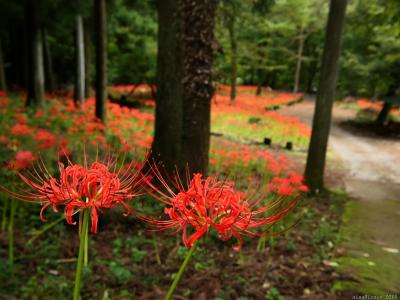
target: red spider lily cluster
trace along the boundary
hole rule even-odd
[[[16,170],[28,168],[36,159],[33,155],[31,151],[18,151],[16,155],[14,160],[13,160],[8,164],[8,168]]]
[[[284,105],[286,105],[297,102],[302,96],[301,92],[296,94],[285,92],[276,92],[269,89],[262,89],[267,93],[260,95],[255,95],[257,87],[255,86],[238,86],[237,89],[239,93],[235,99],[235,101],[239,102],[242,109],[244,109],[249,112],[253,112],[257,110],[260,106],[264,109]],[[231,87],[222,85],[217,88],[218,93],[216,94],[214,99],[215,103],[220,104],[231,104],[231,100],[228,96]]]
[[[356,100],[358,106],[362,109],[372,110],[376,112],[377,112],[381,111],[384,102],[383,101],[367,99],[365,98],[361,98]],[[399,110],[395,106],[391,108],[391,113],[399,116],[400,114]]]
[[[212,177],[204,178],[199,174],[187,180],[188,186],[184,187],[179,180],[173,183],[173,187],[168,188],[168,184],[156,171],[154,176],[163,182],[168,193],[164,193],[140,174],[140,165],[133,163],[125,168],[116,170],[117,160],[109,157],[102,161],[97,160],[89,166],[86,162],[81,165],[70,162],[66,165],[59,164],[59,176],[55,177],[49,174],[42,161],[38,161],[32,173],[19,176],[35,191],[21,193],[15,196],[27,202],[39,203],[43,205],[40,215],[43,221],[43,213],[49,206],[56,210],[62,207],[69,223],[74,224],[73,214],[84,209],[91,210],[92,231],[97,232],[98,212],[120,205],[129,209],[127,202],[138,193],[139,188],[144,185],[150,193],[166,205],[165,219],[140,217],[145,221],[160,230],[171,230],[177,233],[182,231],[184,244],[189,247],[197,240],[208,234],[211,229],[216,230],[221,239],[226,240],[234,237],[242,244],[242,237],[248,235],[258,235],[285,216],[296,203],[296,197],[290,197],[290,202],[283,206],[285,197],[297,195],[298,191],[305,191],[306,187],[301,182],[301,178],[293,175],[283,178],[272,179],[269,189],[283,198],[271,206],[263,206],[263,197],[257,197],[237,191],[232,182],[220,181]],[[40,123],[40,127],[27,118],[23,107],[13,107],[8,98],[0,98],[0,108],[12,113],[13,123],[5,126],[4,135],[0,135],[0,143],[11,145],[16,149],[29,149],[33,151],[48,148],[61,148],[63,153],[69,153],[68,148],[73,147],[73,143],[98,145],[102,148],[108,149],[112,147],[105,138],[104,132],[116,138],[116,144],[123,144],[123,151],[146,149],[152,144],[151,129],[154,118],[152,114],[135,109],[128,109],[112,103],[106,103],[109,116],[107,128],[94,118],[94,99],[88,99],[81,110],[76,108],[72,100],[57,101],[57,105],[49,104],[49,113],[37,112],[35,118]],[[246,145],[238,145],[226,141],[221,145],[213,145],[210,162],[216,173],[225,175],[227,168],[259,166],[270,175],[282,177],[289,167],[289,163],[284,156],[277,156],[267,149],[256,150]],[[238,102],[236,106],[224,105],[219,101],[213,108],[213,113],[217,115],[221,112],[235,112],[246,113],[246,109],[253,109],[268,115],[273,114],[264,110],[262,101],[255,104]],[[18,150],[9,166],[18,170],[26,168],[36,160],[30,151]],[[53,124],[60,124],[61,131],[53,131]]]
[[[285,196],[291,196],[295,195],[298,191],[304,192],[308,192],[309,190],[307,186],[303,183],[304,179],[303,177],[296,173],[292,172],[290,173],[289,173],[287,177],[281,178],[283,177],[274,177],[271,182],[268,186],[269,186],[270,191],[277,193],[278,195]]]
[[[180,178],[177,174],[171,188],[157,168],[153,167],[155,176],[161,184],[161,188],[147,180],[147,184],[150,188],[149,193],[167,206],[164,210],[165,218],[159,219],[150,217],[138,216],[145,222],[155,227],[154,231],[170,231],[173,235],[181,232],[184,245],[189,248],[193,246],[197,240],[201,239],[204,235],[208,235],[211,229],[215,229],[220,239],[226,241],[233,237],[237,239],[238,244],[232,248],[239,251],[243,242],[243,236],[262,236],[269,228],[287,215],[297,202],[298,198],[292,199],[289,203],[285,203],[283,198],[269,205],[262,203],[266,194],[256,197],[254,193],[248,195],[234,189],[234,182],[220,181],[213,177],[203,178],[201,174],[195,174],[191,180],[187,177],[188,187],[184,187]]]
[[[68,224],[76,224],[73,220],[73,215],[84,208],[90,210],[91,216],[91,232],[97,233],[98,217],[98,213],[105,209],[109,209],[120,205],[126,208],[129,213],[130,208],[126,202],[138,195],[142,180],[140,171],[135,170],[136,166],[132,163],[127,166],[122,165],[118,168],[118,157],[107,156],[102,162],[97,160],[90,165],[87,163],[86,154],[84,154],[84,164],[74,164],[68,160],[68,164],[59,163],[59,175],[57,178],[50,175],[41,159],[34,168],[33,172],[27,172],[27,176],[18,171],[20,178],[34,191],[32,192],[15,193],[7,191],[19,199],[27,202],[43,204],[40,214],[42,221],[45,221],[43,213],[50,205],[56,213],[59,207],[64,207],[64,211]]]

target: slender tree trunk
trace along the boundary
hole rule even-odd
[[[53,69],[52,57],[50,47],[48,41],[48,36],[47,31],[45,27],[43,27],[42,30],[43,45],[44,55],[44,60],[45,76],[47,85],[47,89],[50,93],[55,91],[55,81]]]
[[[89,20],[85,20],[84,23],[84,42],[85,72],[85,98],[89,98],[91,96],[92,80],[92,47],[91,28]]]
[[[212,83],[212,69],[213,55],[214,29],[215,16],[217,5],[217,0],[200,0],[196,1],[188,0],[180,0],[180,7],[183,23],[182,43],[183,49],[183,73],[183,121],[182,144],[182,161],[188,164],[191,172],[199,172],[206,175],[209,154],[210,136],[210,123],[211,101],[214,91]]]
[[[257,79],[258,81],[256,91],[256,96],[260,96],[262,93],[263,76],[263,72],[259,67],[257,70]]]
[[[386,122],[390,112],[391,108],[392,108],[392,104],[389,102],[384,102],[384,104],[376,120],[376,123],[379,125],[384,125]]]
[[[305,37],[304,33],[304,29],[305,28],[301,27],[299,37],[299,43],[297,55],[296,71],[295,72],[294,86],[293,93],[297,93],[299,89],[300,76],[301,74],[302,58],[304,46]]]
[[[27,97],[26,106],[34,106],[34,82],[33,77],[34,79],[33,56],[34,49],[33,45],[34,19],[32,15],[32,8],[34,4],[32,0],[26,0],[24,8],[25,25],[24,32],[24,65],[23,69],[25,86],[27,90]]]
[[[3,56],[3,52],[2,43],[0,39],[0,90],[5,91],[7,91],[6,79],[5,74],[4,60]]]
[[[180,17],[177,13],[179,0],[165,0],[157,2],[158,20],[158,50],[156,87],[157,85],[155,120],[155,128],[154,141],[152,147],[152,154],[155,159],[163,162],[167,171],[172,172],[176,166],[181,167],[182,163],[180,159],[181,148],[182,124],[182,54],[179,41],[180,29]]]
[[[318,63],[316,59],[315,61],[310,62],[308,69],[307,87],[307,93],[313,93],[313,85],[315,76],[317,72]]]
[[[45,84],[44,73],[44,63],[42,38],[41,31],[37,27],[36,33],[34,37],[34,59],[33,63],[34,69],[34,84],[35,88],[34,97],[36,105],[43,107],[45,103],[45,99],[44,88]]]
[[[235,16],[231,16],[230,18],[231,18],[228,23],[228,29],[231,48],[231,77],[230,84],[231,82],[230,100],[233,101],[236,99],[237,91],[237,43],[235,31]]]
[[[27,27],[29,63],[28,71],[28,94],[27,105],[37,107],[41,106],[43,107],[45,103],[44,90],[44,70],[42,37],[41,35],[39,15],[40,13],[40,0],[26,0],[25,12],[27,19]]]
[[[82,17],[79,13],[76,17],[76,56],[77,60],[76,71],[76,101],[82,106],[84,102],[85,96],[85,68],[84,45],[83,21]]]
[[[329,133],[332,113],[332,109],[337,80],[338,68],[338,62],[340,54],[341,42],[341,37],[344,24],[347,0],[331,0],[326,32],[320,79],[313,122],[313,128],[308,153],[305,175],[306,181],[312,191],[316,192],[324,187],[324,183],[323,179]]]
[[[95,8],[96,40],[96,106],[95,113],[96,117],[100,119],[104,123],[106,123],[106,111],[107,89],[107,48],[106,15],[106,0],[95,0]]]

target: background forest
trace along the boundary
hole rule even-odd
[[[325,0],[251,0],[239,1],[229,0],[219,3],[216,27],[215,80],[221,83],[230,84],[234,75],[237,84],[252,85],[267,85],[274,89],[302,91],[312,93],[316,91],[328,4]],[[343,54],[340,61],[341,74],[338,85],[339,95],[374,97],[382,97],[396,92],[399,49],[398,8],[396,1],[369,1],[355,0],[348,3],[346,25],[343,40]],[[155,83],[157,48],[157,14],[155,1],[131,1],[115,0],[108,3],[107,11],[108,62],[110,84],[126,84]],[[75,64],[76,42],[76,13],[80,13],[84,20],[86,53],[91,53],[94,39],[91,5],[83,0],[78,9],[78,2],[48,1],[42,0],[40,12],[41,26],[49,53],[45,52],[47,84],[57,88],[73,87],[75,80],[75,69],[70,67]],[[2,67],[6,75],[8,85],[23,86],[23,65],[24,49],[20,42],[26,33],[23,25],[24,9],[23,2],[13,2],[3,1],[1,5],[1,34],[3,63]],[[87,67],[89,82],[94,80],[93,62],[94,54],[88,56]]]

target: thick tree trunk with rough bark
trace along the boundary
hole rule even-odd
[[[76,57],[77,61],[76,70],[76,89],[75,93],[76,97],[76,102],[82,106],[84,102],[85,96],[85,64],[84,41],[83,22],[83,18],[79,13],[76,17]]]
[[[0,90],[5,91],[7,91],[7,87],[5,73],[4,61],[3,52],[2,43],[0,39]]]
[[[164,163],[166,169],[170,172],[181,163],[180,158],[182,127],[182,55],[180,47],[179,38],[181,26],[180,19],[177,12],[178,8],[178,0],[164,0],[157,2],[158,18],[159,25],[158,32],[157,78],[156,83],[157,87],[155,121],[155,128],[154,141],[152,147],[152,154],[155,159]]]
[[[206,174],[209,156],[211,100],[214,90],[212,83],[212,73],[213,51],[215,14],[217,6],[217,0],[200,0],[196,1],[188,0],[181,0],[180,8],[183,24],[182,42],[183,50],[183,117],[182,158],[183,162],[188,163],[191,171]]]
[[[152,155],[156,160],[163,161],[167,171],[171,172],[176,167],[182,172],[187,164],[191,172],[197,172],[206,173],[207,169],[209,148],[211,99],[213,94],[212,77],[213,46],[214,38],[213,34],[215,14],[217,4],[217,0],[202,0],[198,1],[180,0],[164,0],[158,2],[159,26],[159,43],[157,75],[157,97],[155,131],[155,137],[152,148]]]
[[[297,60],[295,74],[294,84],[293,93],[297,93],[299,89],[300,78],[301,72],[302,60],[304,45],[305,37],[304,33],[304,29],[303,26],[300,30],[299,38],[299,42],[297,56]]]
[[[95,0],[95,10],[94,17],[95,15],[96,41],[96,102],[95,113],[96,117],[100,119],[104,123],[106,123],[106,111],[107,89],[107,48],[106,15],[106,0]]]
[[[338,62],[340,54],[341,43],[341,39],[344,23],[347,0],[331,0],[326,32],[323,57],[322,62],[320,79],[317,96],[315,111],[313,121],[313,128],[308,153],[305,175],[306,181],[310,188],[314,192],[321,190],[324,186],[324,182],[323,178],[325,165],[328,140],[332,113],[332,109],[336,86],[338,70]]]
[[[46,83],[47,91],[52,92],[56,91],[55,90],[55,81],[53,69],[53,65],[51,52],[50,47],[48,41],[48,36],[46,28],[43,27],[42,30],[43,47],[44,53],[44,64]]]

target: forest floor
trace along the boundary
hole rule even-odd
[[[400,292],[400,274],[398,270],[400,266],[400,232],[394,228],[400,228],[400,170],[397,165],[400,160],[400,139],[381,137],[362,130],[350,130],[345,122],[355,118],[356,112],[352,110],[346,109],[339,105],[334,105],[329,146],[336,158],[341,161],[345,171],[343,181],[345,190],[352,199],[346,205],[340,232],[343,250],[343,256],[337,259],[338,269],[350,275],[351,281],[338,281],[334,287],[339,290],[356,290],[363,293],[377,295],[382,295]],[[296,116],[306,123],[311,125],[315,102],[312,97],[307,97],[303,102],[280,110],[281,115]],[[328,160],[328,171],[331,167]]]

